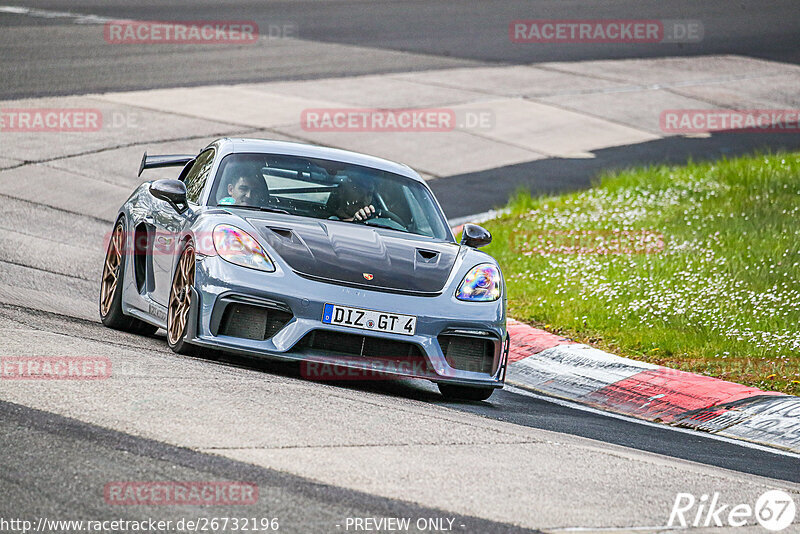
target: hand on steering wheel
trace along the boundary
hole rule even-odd
[[[367,205],[356,212],[351,220],[354,222],[358,222],[365,223],[374,218],[385,218],[391,220],[405,228],[406,226],[402,219],[394,213],[385,209],[377,209],[372,205]]]
[[[373,205],[368,205],[360,209],[353,215],[353,220],[358,221],[365,221],[376,216],[377,216],[377,211]]]

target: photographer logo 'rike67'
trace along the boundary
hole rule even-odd
[[[754,507],[746,503],[734,505],[722,502],[719,492],[715,492],[711,495],[704,494],[697,498],[689,493],[678,493],[672,508],[667,527],[719,527],[726,526],[739,527],[752,524],[754,519],[763,527],[771,531],[776,532],[784,529],[790,525],[794,519],[796,512],[796,506],[792,497],[786,492],[779,490],[770,490],[761,495],[756,501]]]

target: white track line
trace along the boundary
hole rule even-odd
[[[558,405],[591,413],[614,418],[642,425],[684,433],[697,437],[703,437],[762,451],[793,458],[800,459],[800,454],[795,453],[754,443],[687,428],[683,428],[661,423],[657,423],[594,408],[575,402],[539,394],[530,391],[507,383],[505,388],[514,393],[527,396]]]
[[[25,16],[48,19],[71,19],[71,23],[85,25],[103,25],[110,22],[123,23],[150,22],[143,20],[107,17],[91,14],[83,14],[66,11],[58,11],[7,5],[0,5],[0,14],[8,14]],[[259,41],[269,41],[274,38],[269,35],[259,33]],[[159,21],[165,24],[179,24],[183,21]],[[166,44],[175,44],[173,43],[163,43]]]
[[[0,7],[0,13],[12,14],[49,19],[73,19],[72,22],[79,24],[104,24],[108,22],[122,20],[92,15],[80,14],[69,12],[56,11],[6,5]]]
[[[506,214],[510,212],[508,209],[502,209],[500,210],[490,210],[480,213],[452,219],[448,219],[448,223],[451,228],[467,223],[473,223],[478,224]]]

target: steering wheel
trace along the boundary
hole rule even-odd
[[[372,216],[361,222],[366,222],[373,219],[378,218],[385,218],[389,219],[405,228],[406,224],[398,215],[387,209],[378,208]]]

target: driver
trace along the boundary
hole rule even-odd
[[[376,210],[373,204],[373,191],[371,187],[362,180],[358,180],[348,177],[343,180],[336,189],[335,198],[332,198],[331,214],[328,218],[344,221],[364,221],[376,215]]]
[[[218,205],[224,205],[264,206],[268,201],[269,197],[269,190],[260,168],[256,169],[248,165],[237,165],[235,164],[225,171],[231,177],[227,182],[227,190],[228,196],[219,200]]]

